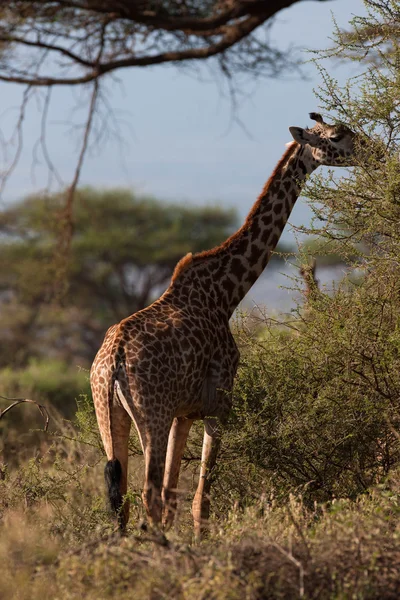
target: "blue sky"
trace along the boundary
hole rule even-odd
[[[132,187],[138,192],[153,195],[162,199],[201,203],[216,203],[237,208],[241,219],[247,213],[284,149],[284,144],[291,139],[287,128],[292,125],[306,126],[309,122],[308,112],[319,108],[312,89],[319,85],[318,74],[310,64],[304,67],[307,80],[288,74],[281,80],[262,79],[247,86],[240,101],[237,114],[249,134],[232,120],[230,99],[222,94],[218,84],[205,67],[201,68],[199,75],[183,73],[172,67],[157,67],[127,70],[118,74],[119,83],[109,82],[107,97],[119,121],[124,143],[110,139],[100,150],[87,158],[82,173],[81,184],[110,187],[117,186]],[[332,12],[340,26],[345,26],[353,15],[366,13],[362,0],[335,0],[331,2],[303,1],[279,13],[271,33],[279,48],[284,48],[291,44],[299,48],[327,48],[333,27]],[[78,136],[72,134],[66,122],[84,120],[83,93],[60,88],[53,91],[53,104],[47,128],[49,152],[65,183],[70,182],[79,151]],[[32,103],[24,123],[24,151],[3,195],[5,203],[44,187],[47,180],[47,169],[43,163],[32,168],[32,152],[40,131],[39,115],[36,104]],[[1,88],[3,114],[0,126],[7,135],[22,89],[2,83]],[[295,207],[290,222],[298,224],[309,221],[309,211],[301,199]],[[328,65],[339,81],[345,81],[351,73],[351,65]],[[287,227],[283,238],[289,239],[291,233]],[[304,61],[310,57],[303,51]]]

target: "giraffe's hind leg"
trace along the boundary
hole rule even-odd
[[[114,404],[111,408],[111,416],[113,443],[113,460],[116,465],[118,460],[120,466],[120,477],[118,482],[114,480],[119,489],[119,493],[116,498],[117,502],[113,505],[112,490],[113,483],[109,484],[107,468],[111,461],[107,463],[105,471],[105,477],[109,492],[110,503],[117,516],[120,529],[124,533],[129,517],[129,501],[123,499],[127,492],[128,462],[128,446],[131,423],[131,419],[123,407]]]
[[[121,404],[130,416],[135,425],[138,432],[144,455],[145,465],[145,475],[142,496],[143,502],[149,521],[157,527],[161,524],[162,512],[162,490],[169,433],[173,419],[173,413],[165,414],[161,420],[152,418],[147,414],[140,394],[131,392],[136,388],[135,381],[124,378],[124,373],[120,372],[118,381],[117,392]]]
[[[171,425],[171,420],[161,429],[156,429],[151,426],[144,428],[144,436],[146,440],[145,447],[145,476],[143,492],[142,496],[147,515],[151,523],[158,527],[161,523],[162,513],[162,490],[165,466],[168,438]]]
[[[168,445],[165,468],[163,488],[163,525],[167,527],[171,526],[175,516],[177,504],[177,488],[181,463],[184,450],[189,432],[194,420],[185,418],[175,418],[172,425],[169,435]]]
[[[101,417],[102,413],[99,409],[99,402],[102,400],[94,395],[94,399],[100,432],[108,461],[106,465],[104,474],[110,505],[117,518],[120,530],[124,533],[129,516],[129,501],[122,501],[127,491],[128,453],[128,443],[131,424],[131,418],[123,407],[113,402],[110,407],[110,418],[109,425],[105,426],[104,421]]]

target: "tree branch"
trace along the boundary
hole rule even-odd
[[[73,180],[67,191],[65,205],[63,209],[61,217],[64,223],[58,249],[57,280],[56,284],[62,280],[65,273],[65,269],[61,267],[66,265],[68,258],[74,229],[73,218],[73,203],[75,194],[84,160],[87,149],[90,134],[93,122],[99,87],[99,81],[95,80],[93,84],[93,90],[92,94],[80,153],[75,171]]]
[[[85,74],[65,76],[31,74],[29,70],[22,72],[12,67],[15,58],[11,56],[3,65],[0,75],[1,81],[38,86],[69,85],[83,85],[115,70],[130,67],[144,67],[166,63],[176,63],[195,60],[202,60],[222,54],[235,46],[278,12],[301,0],[232,0],[225,9],[217,0],[212,6],[195,5],[198,15],[183,14],[184,8],[172,5],[169,13],[166,8],[148,9],[153,3],[146,2],[132,2],[127,0],[96,2],[59,1],[55,3],[48,0],[33,3],[38,7],[38,15],[30,15],[26,22],[8,26],[0,21],[0,41],[47,51],[52,56],[59,54],[70,59],[75,66],[90,69]],[[74,28],[78,30],[97,20],[114,25],[113,32],[106,36],[103,28],[99,39],[93,40],[93,44],[106,49],[116,58],[103,62],[93,61],[83,54],[89,52],[83,41],[74,41],[74,45],[81,43],[81,53],[42,38],[50,37],[49,28],[45,27],[46,19],[53,23],[56,16],[58,25],[51,36],[61,38],[72,47]],[[9,12],[20,15],[32,8],[32,2],[21,0],[10,3]],[[257,50],[268,56],[272,49],[266,46]],[[36,33],[37,40],[28,39],[33,29]],[[251,54],[251,48],[241,50],[243,54]],[[212,12],[207,16],[201,16],[202,10]],[[253,61],[256,70],[258,61]],[[164,47],[163,51],[153,52]]]
[[[60,53],[69,58],[73,61],[84,66],[92,68],[95,64],[92,62],[86,61],[76,54],[63,47],[52,44],[42,42],[39,40],[28,40],[20,37],[8,35],[0,35],[0,42],[7,43],[13,43],[20,44],[24,46],[47,49],[52,52]]]
[[[0,396],[0,398],[14,402],[5,409],[0,412],[0,419],[9,411],[14,407],[22,403],[29,403],[34,404],[37,406],[45,421],[44,431],[47,431],[49,423],[50,418],[46,407],[33,400],[29,399],[15,398],[8,398],[4,396]]]

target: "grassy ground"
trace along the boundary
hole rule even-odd
[[[273,598],[353,598],[394,599],[400,596],[400,476],[393,475],[391,481],[352,502],[340,500],[329,505],[305,508],[300,498],[290,497],[283,503],[260,494],[259,500],[246,509],[228,505],[211,520],[209,531],[201,544],[193,545],[189,506],[192,484],[188,473],[181,479],[185,492],[174,529],[167,534],[169,545],[165,547],[156,533],[141,531],[138,526],[143,516],[139,493],[141,474],[137,457],[131,460],[131,494],[132,506],[129,535],[121,539],[113,530],[114,525],[106,509],[102,475],[104,459],[96,448],[56,437],[53,444],[39,457],[2,470],[0,485],[0,562],[2,566],[0,581],[0,596],[3,600],[108,599],[251,600]]]

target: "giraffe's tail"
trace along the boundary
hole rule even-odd
[[[119,513],[122,505],[123,499],[120,490],[120,486],[122,474],[122,470],[120,462],[116,457],[106,463],[104,474],[111,508],[115,513]]]
[[[110,442],[112,453],[108,455],[109,459],[105,466],[104,475],[111,510],[117,515],[118,520],[121,530],[124,526],[122,513],[123,497],[121,493],[122,467],[119,459],[115,456],[114,451],[112,420],[111,408],[115,391],[115,385],[118,375],[118,351],[121,345],[121,341],[113,342],[117,347],[113,353],[113,362],[109,378],[108,395],[108,399],[107,403],[108,409],[108,421]]]

